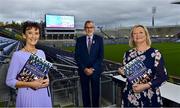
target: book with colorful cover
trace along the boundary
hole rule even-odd
[[[142,62],[139,57],[136,57],[136,58],[129,62],[124,66],[124,71],[125,75],[130,83],[134,84],[135,83],[144,83],[148,82],[150,73],[148,71],[144,63],[143,64],[143,60]]]
[[[51,63],[46,60],[42,58],[37,56],[38,55],[32,54],[31,54],[29,58],[22,69],[21,69],[20,73],[16,76],[16,79],[20,81],[24,81],[28,82],[41,78],[45,78],[43,77],[47,76],[48,72],[49,72],[51,67],[52,67],[52,63]]]

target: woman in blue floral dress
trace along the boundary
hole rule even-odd
[[[123,101],[124,102],[122,102],[125,107],[161,107],[163,103],[162,104],[162,100],[159,87],[161,86],[161,84],[167,80],[167,74],[166,69],[164,66],[164,62],[163,58],[161,54],[158,50],[151,47],[151,42],[149,34],[147,28],[142,25],[136,25],[132,28],[131,35],[129,40],[129,44],[132,49],[131,49],[124,54],[123,65],[125,65],[132,60],[138,57],[143,62],[146,67],[148,72],[150,75],[147,77],[146,77],[144,81],[140,81],[136,83],[130,83],[129,80],[127,80],[126,85],[123,91],[123,97],[122,95]],[[119,67],[119,73],[122,75],[124,75],[124,70],[122,66],[120,69]]]

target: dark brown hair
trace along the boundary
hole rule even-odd
[[[40,27],[39,23],[30,21],[25,21],[27,22],[24,22],[22,27],[22,31],[25,35],[26,30],[28,30],[32,28],[33,27],[40,30],[39,31],[40,33],[41,29],[41,25]]]

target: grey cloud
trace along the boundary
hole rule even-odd
[[[155,20],[155,24],[158,25],[173,25],[177,24],[179,19],[179,15],[180,5],[169,4],[174,1],[176,0],[93,0],[95,1],[89,0],[1,0],[0,3],[0,21],[12,21],[12,20],[16,21],[33,20],[37,21],[44,20],[44,15],[47,13],[51,14],[68,15],[74,15],[75,17],[76,23],[76,27],[82,27],[85,20],[90,19],[95,20],[93,21],[97,24],[96,25],[109,27],[118,26],[131,26],[138,23],[144,24],[150,27],[151,23],[152,11],[152,7],[156,6]]]

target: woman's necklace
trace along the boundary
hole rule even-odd
[[[25,47],[24,46],[24,50],[33,54],[36,54],[37,50],[36,48],[35,48],[31,50],[30,50]]]
[[[148,47],[140,48],[142,49],[135,48],[136,51],[139,55],[146,52],[150,47],[151,46],[146,46]]]

